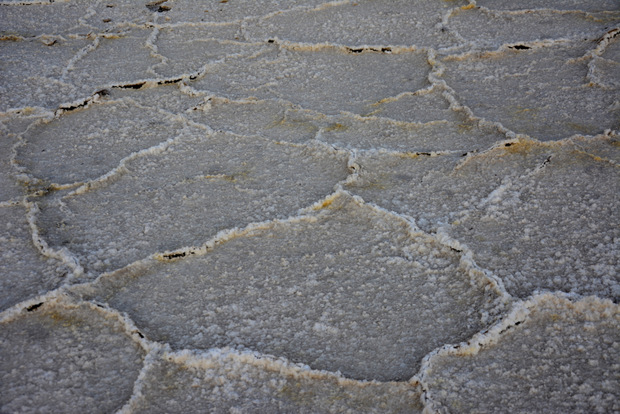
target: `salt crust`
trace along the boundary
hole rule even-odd
[[[88,404],[129,412],[174,406],[190,396],[217,410],[372,411],[497,410],[499,406],[532,411],[523,402],[533,401],[551,411],[617,411],[617,365],[604,362],[617,353],[617,330],[618,266],[618,156],[619,17],[617,2],[537,1],[456,1],[388,7],[371,1],[218,3],[204,8],[183,0],[160,2],[0,1],[0,187],[0,214],[6,219],[0,235],[4,256],[0,321],[8,334],[0,343],[16,356],[2,360],[0,374],[11,376],[1,410],[80,411]],[[286,330],[287,304],[306,291],[299,279],[277,306],[268,307],[263,327],[199,336],[202,301],[177,302],[165,295],[161,302],[174,309],[197,303],[188,313],[164,315],[158,308],[134,321],[105,304],[108,300],[133,317],[152,305],[139,297],[141,283],[168,269],[190,269],[179,281],[207,273],[192,265],[228,256],[250,263],[249,250],[234,251],[234,246],[259,246],[280,259],[301,234],[318,234],[310,245],[326,253],[300,263],[333,271],[331,256],[355,277],[386,277],[386,284],[362,296],[369,315],[385,307],[384,312],[358,322],[344,338],[360,339],[344,353],[333,340],[353,319],[343,285],[317,290],[317,298],[326,298],[327,319]],[[454,328],[460,325],[442,305],[462,310],[467,327],[454,331],[400,326],[407,309],[396,279],[405,276],[418,280],[444,272],[457,281],[470,281],[460,302],[416,288],[404,294],[416,296],[416,309]],[[377,355],[348,359],[347,352],[382,343],[361,336],[374,320],[389,343]],[[289,273],[298,262],[269,263],[261,256],[254,264],[281,276],[275,287],[313,272]],[[315,347],[278,347],[313,335],[327,338]],[[98,377],[76,352],[98,355]],[[285,340],[248,341],[270,332],[289,332]],[[154,332],[175,324],[178,333],[165,340]],[[42,349],[57,362],[47,369],[37,356]],[[346,264],[366,249],[373,262]],[[516,358],[515,366],[487,363],[489,355],[502,361]],[[80,391],[89,380],[102,385],[88,395]],[[349,378],[406,379],[402,382],[357,381]],[[154,291],[163,289],[175,280],[153,280]],[[493,387],[466,378],[492,377]],[[117,375],[118,357],[131,375]],[[177,390],[166,389],[167,380],[183,382]],[[344,373],[311,370],[305,364]],[[6,364],[25,360],[19,370]],[[125,283],[136,291],[115,290]],[[422,267],[400,272],[418,262]],[[375,302],[382,294],[389,304]]]

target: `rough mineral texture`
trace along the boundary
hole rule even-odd
[[[620,412],[619,317],[620,279],[620,5],[617,0],[391,0],[32,0],[0,0],[0,412],[238,413],[307,412]]]

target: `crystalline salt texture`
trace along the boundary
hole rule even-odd
[[[138,108],[151,108],[154,113],[159,113],[166,114],[170,117],[180,120],[179,115],[183,117],[187,117],[205,102],[206,96],[187,91],[183,82],[176,82],[168,84],[154,84],[150,83],[137,88],[112,88],[105,91],[105,95],[98,101],[117,100],[129,101],[125,104],[135,103]],[[136,122],[140,122],[144,115],[136,117]]]
[[[616,89],[606,89],[590,84],[586,78],[588,59],[582,57],[597,46],[595,41],[587,40],[570,44],[559,43],[527,50],[510,50],[480,54],[469,54],[457,57],[446,57],[443,61],[445,68],[443,78],[456,92],[457,99],[472,110],[474,114],[490,121],[497,121],[514,132],[527,134],[539,140],[549,140],[567,137],[573,134],[598,134],[609,128],[618,128],[618,93]]]
[[[0,59],[2,63],[2,69],[0,73],[0,112],[25,107],[42,107],[48,109],[55,109],[59,104],[75,100],[77,96],[75,87],[69,83],[61,81],[63,71],[70,61],[80,50],[92,41],[85,39],[56,39],[12,40],[8,38],[0,39]]]
[[[540,161],[534,157],[526,157],[517,160],[504,157],[477,157],[464,163],[466,159],[459,154],[434,157],[414,154],[377,154],[359,156],[356,161],[361,167],[359,177],[344,187],[367,200],[390,210],[413,217],[423,230],[435,232],[437,227],[451,222],[465,214],[501,184],[503,180],[511,180],[520,177],[523,168],[534,168]]]
[[[237,22],[274,14],[279,14],[289,12],[290,10],[311,8],[319,6],[327,2],[324,0],[288,0],[284,1],[274,0],[255,0],[251,2],[221,1],[212,1],[201,5],[201,7],[196,7],[196,3],[192,0],[175,0],[175,2],[169,1],[161,5],[170,9],[162,11],[161,15],[165,17],[165,21],[174,24],[182,23]]]
[[[606,33],[606,43],[600,47],[600,52],[593,59],[590,65],[592,78],[599,86],[613,90],[617,90],[620,86],[620,28],[615,28]]]
[[[538,168],[509,183],[489,198],[486,204],[476,209],[448,230],[454,237],[464,242],[474,251],[477,264],[492,270],[502,278],[508,291],[518,297],[527,297],[536,289],[559,290],[587,295],[592,294],[616,300],[620,299],[620,215],[617,208],[620,195],[620,172],[617,165],[599,157],[575,149],[571,146],[533,146],[514,145],[506,149],[505,154],[496,153],[492,156],[503,156],[514,159],[526,156],[528,152],[542,152],[547,155]]]
[[[423,123],[440,120],[452,120],[457,117],[456,113],[450,109],[448,100],[442,94],[442,90],[434,86],[432,89],[423,90],[416,93],[405,93],[399,96],[385,99],[374,104],[372,115],[390,118],[397,121],[408,122],[418,122]]]
[[[140,107],[129,101],[109,101],[70,111],[48,121],[44,121],[31,127],[22,135],[24,142],[17,150],[16,162],[29,174],[48,183],[66,184],[94,179],[105,174],[117,166],[121,160],[134,152],[154,146],[175,137],[183,126],[182,122],[154,109]]]
[[[420,392],[416,386],[405,383],[391,383],[359,382],[342,378],[333,374],[313,371],[262,355],[258,356],[250,354],[230,352],[214,352],[194,355],[188,353],[168,354],[155,362],[147,371],[141,391],[141,398],[131,407],[133,413],[160,413],[179,412],[188,413],[219,412],[271,412],[322,413],[362,412],[375,413],[391,412],[421,413]]]
[[[309,10],[303,10],[274,15],[258,21],[247,28],[247,35],[250,39],[263,40],[274,38],[292,42],[313,43],[327,43],[356,46],[363,45],[373,45],[381,47],[400,46],[432,47],[437,48],[454,46],[457,42],[441,24],[445,15],[451,8],[466,5],[466,1],[414,2],[404,0],[381,2],[362,0]]]
[[[74,63],[68,72],[66,79],[80,88],[83,94],[87,96],[100,89],[117,84],[131,84],[156,77],[148,70],[160,61],[147,46],[147,39],[151,34],[151,30],[143,29],[128,29],[123,28],[106,34],[99,38],[95,48],[87,53]]]
[[[559,290],[617,298],[620,291],[617,273],[619,264],[619,218],[615,207],[620,191],[617,165],[583,151],[572,145],[544,145],[522,140],[466,159],[459,164],[457,157],[439,157],[379,155],[358,158],[361,169],[359,179],[347,186],[354,193],[394,211],[412,216],[422,228],[431,231],[443,230],[473,250],[475,262],[499,275],[510,293],[525,298],[537,289]]]
[[[620,137],[616,134],[611,134],[609,135],[601,135],[591,138],[579,137],[575,137],[571,140],[571,144],[574,145],[575,150],[587,153],[608,161],[617,165],[620,165]]]
[[[18,4],[8,5],[3,0],[0,9],[0,35],[17,35],[27,37],[31,37],[43,35],[61,35],[67,37],[71,35],[87,35],[93,32],[103,32],[119,25],[130,23],[139,24],[144,23],[153,15],[145,6],[146,1],[124,0],[116,0],[108,2],[92,0],[69,1],[40,1],[33,4],[20,5]]]
[[[607,11],[620,11],[620,7],[617,1],[613,0],[593,0],[589,1],[577,0],[556,0],[551,3],[545,0],[522,0],[518,2],[507,0],[477,0],[476,5],[489,8],[496,10],[519,10],[542,9],[588,11],[588,12]]]
[[[460,265],[460,255],[423,233],[411,234],[406,222],[353,201],[343,195],[333,200],[328,199],[319,213],[311,217],[284,223],[269,224],[234,237],[202,255],[189,257],[170,263],[153,262],[135,265],[104,278],[95,286],[94,297],[108,302],[113,307],[128,313],[148,338],[169,343],[175,348],[207,348],[228,346],[282,356],[317,369],[342,372],[345,376],[358,379],[405,380],[415,374],[424,355],[442,344],[462,341],[485,326],[502,307],[502,296],[487,278]]]
[[[154,253],[204,243],[219,231],[273,218],[285,218],[330,193],[336,183],[346,178],[348,171],[344,154],[298,146],[278,144],[256,137],[246,137],[220,133],[209,135],[201,130],[191,130],[178,139],[174,145],[166,149],[158,148],[128,162],[122,171],[106,180],[98,181],[64,197],[61,205],[56,205],[53,199],[43,201],[40,223],[51,246],[66,246],[81,257],[87,270],[99,271],[112,270]]]
[[[207,103],[197,110],[187,114],[189,118],[196,122],[207,125],[215,130],[230,132],[243,135],[258,135],[281,142],[300,143],[307,142],[315,138],[325,116],[311,111],[302,110],[289,103],[267,100],[249,99],[237,101],[232,101],[225,98],[212,97],[208,99]]]
[[[256,134],[280,141],[296,143],[301,143],[316,139],[335,146],[354,150],[379,148],[397,151],[432,151],[483,148],[506,137],[495,129],[482,127],[464,117],[446,109],[448,120],[437,120],[425,123],[396,121],[378,116],[362,117],[350,114],[328,116],[312,111],[301,109],[286,103],[253,99],[240,101],[212,98],[202,109],[188,114],[191,119],[209,126],[214,129],[243,134]],[[421,113],[420,118],[425,119],[426,115]],[[415,113],[410,120],[415,121]]]
[[[111,412],[120,408],[129,398],[141,367],[144,352],[124,331],[123,326],[116,317],[107,314],[88,304],[67,304],[57,299],[45,303],[33,305],[11,319],[0,323],[0,409],[4,412]]]
[[[377,117],[363,118],[343,115],[323,128],[319,139],[340,146],[352,149],[382,149],[406,152],[456,151],[468,151],[483,149],[506,137],[496,129],[482,126],[476,122],[455,114],[452,120],[440,120],[423,123],[394,122],[388,119]]]
[[[17,137],[11,132],[11,128],[5,124],[0,124],[0,203],[8,201],[21,195],[23,195],[23,189],[18,184],[15,179],[15,171],[11,162],[13,155],[13,147],[17,142]]]
[[[95,3],[94,1],[88,2],[85,1],[73,2],[52,2],[45,4],[33,4],[27,6],[27,10],[22,6],[16,4],[12,5],[0,4],[0,36],[16,36],[31,37],[43,35],[62,35],[72,33],[88,34],[89,28],[79,23],[80,18],[86,14],[88,7]]]
[[[529,300],[525,305],[529,309],[529,313],[522,322],[510,321],[502,332],[486,339],[479,350],[466,347],[433,357],[425,377],[426,386],[431,396],[433,408],[453,412],[494,412],[500,407],[507,412],[614,412],[619,410],[618,399],[620,384],[618,379],[620,344],[620,313],[617,305],[591,297],[574,303],[560,297],[547,295]]]
[[[473,44],[476,49],[495,49],[502,46],[528,48],[527,42],[549,41],[554,40],[563,42],[569,39],[584,41],[583,38],[596,39],[610,27],[618,22],[620,14],[613,15],[603,14],[594,16],[588,13],[562,12],[555,10],[549,10],[530,12],[498,12],[477,8],[472,8],[465,10],[457,9],[452,15],[448,22],[448,27]]]
[[[0,259],[2,266],[0,273],[0,310],[5,309],[22,301],[55,288],[63,281],[63,276],[67,276],[68,270],[59,260],[45,257],[38,251],[33,242],[26,216],[26,209],[21,205],[0,207]]]
[[[365,114],[372,111],[372,104],[384,98],[397,95],[403,92],[413,92],[428,85],[426,79],[429,68],[424,52],[385,53],[370,51],[359,53],[350,53],[344,48],[326,46],[291,48],[280,49],[273,44],[265,47],[250,57],[234,57],[219,64],[212,65],[204,76],[191,85],[197,89],[209,91],[228,98],[237,99],[254,96],[263,99],[282,99],[305,108],[328,114],[337,114],[343,111]],[[381,73],[382,77],[377,77],[375,73]]]
[[[154,43],[157,48],[157,53],[165,57],[165,63],[155,66],[155,71],[163,76],[171,77],[198,72],[204,66],[215,61],[221,60],[238,53],[252,54],[257,46],[253,44],[244,44],[240,42],[240,28],[238,24],[230,24],[228,25],[197,25],[190,25],[178,27],[165,27],[160,30]]]

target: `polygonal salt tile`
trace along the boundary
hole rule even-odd
[[[131,84],[156,77],[148,69],[162,61],[154,55],[147,45],[147,41],[153,29],[124,29],[109,33],[97,39],[94,48],[73,63],[66,77],[67,81],[72,83],[79,87],[83,94],[87,96],[101,89],[120,84]]]
[[[370,49],[354,53],[343,47],[311,46],[280,47],[276,45],[267,45],[248,56],[231,58],[221,63],[211,65],[205,75],[191,84],[195,89],[203,90],[232,99],[240,99],[254,96],[263,99],[282,99],[305,108],[328,114],[337,114],[343,111],[365,114],[373,110],[373,104],[385,98],[407,92],[414,92],[426,86],[429,67],[424,51],[405,51],[397,53],[384,53]]]
[[[616,90],[620,87],[620,29],[616,27],[605,34],[604,44],[599,44],[599,48],[598,53],[594,56],[590,66],[590,76],[599,86]]]
[[[13,148],[17,142],[17,137],[10,132],[9,128],[5,128],[5,125],[0,125],[0,203],[14,199],[23,194],[23,190],[16,180],[15,174],[16,172],[12,164],[13,152]]]
[[[563,10],[572,10],[592,12],[603,11],[620,11],[617,1],[613,0],[557,0],[552,3],[544,0],[523,0],[516,2],[509,0],[476,0],[477,6],[486,7],[495,10],[533,10],[540,9]]]
[[[537,289],[555,290],[620,299],[620,214],[617,208],[620,198],[620,172],[619,165],[570,146],[541,146],[548,155],[536,170],[526,172],[517,180],[510,182],[506,181],[479,206],[447,230],[453,237],[467,244],[475,253],[475,259],[478,264],[493,271],[502,278],[509,293],[524,298]],[[525,157],[531,148],[514,145],[514,153],[505,155],[511,158]]]
[[[105,1],[98,1],[89,5],[88,11],[80,21],[89,26],[93,31],[100,32],[106,32],[118,26],[129,26],[142,25],[153,20],[154,12],[146,6],[154,1],[150,0],[107,0]]]
[[[394,154],[378,152],[360,156],[355,161],[361,166],[357,179],[346,184],[345,188],[366,200],[388,209],[414,218],[417,225],[426,231],[435,232],[439,226],[450,223],[468,213],[470,209],[474,208],[505,180],[516,180],[527,169],[534,168],[546,159],[546,154],[532,152],[527,156],[518,158],[501,156],[496,157],[462,156],[466,154],[431,156],[427,154]],[[494,150],[492,154],[503,153],[503,150]]]
[[[300,109],[286,102],[266,100],[250,99],[235,101],[224,98],[208,98],[208,102],[186,116],[194,121],[206,125],[215,130],[230,132],[243,135],[257,135],[278,141],[294,143],[303,143],[314,139],[325,116],[314,112]]]
[[[442,230],[471,249],[478,264],[494,272],[501,277],[509,293],[525,298],[538,289],[559,290],[617,298],[620,293],[618,270],[620,255],[620,218],[615,208],[620,192],[620,178],[617,165],[571,144],[544,145],[526,141],[507,144],[482,154],[465,158],[459,163],[458,157],[444,156],[439,157],[378,155],[357,158],[356,162],[361,166],[359,178],[345,187],[367,200],[394,211],[412,216],[419,226],[429,231]]]
[[[13,35],[27,37],[25,38],[46,35],[89,34],[90,28],[81,23],[81,19],[97,1],[71,1],[41,2],[37,4],[22,4],[16,1],[13,5],[3,1],[0,7],[0,36],[9,36]]]
[[[90,304],[71,304],[58,299],[48,299],[45,303],[34,304],[21,312],[4,319],[0,324],[0,411],[5,412],[112,412],[121,408],[131,396],[134,382],[137,378],[142,365],[144,350],[129,336],[119,318]]]
[[[16,35],[26,37],[32,37],[44,35],[51,35],[67,37],[72,36],[83,36],[92,33],[108,31],[119,25],[143,24],[152,18],[152,12],[145,7],[146,0],[113,0],[109,1],[81,0],[79,1],[60,1],[16,2],[8,6],[4,0],[0,12],[0,35]]]
[[[606,160],[617,165],[620,165],[620,136],[613,134],[607,135],[600,135],[592,138],[578,137],[572,138],[570,144],[573,144],[575,150],[580,151],[593,156],[598,157],[602,160]]]
[[[74,39],[55,38],[51,39],[40,38],[31,40],[22,40],[8,37],[0,39],[0,94],[0,112],[27,107],[39,107],[54,110],[62,103],[74,101],[78,95],[74,86],[61,80],[64,71],[73,57],[92,41],[80,38]]]
[[[448,110],[449,120],[438,120],[425,123],[402,122],[376,116],[364,117],[348,114],[329,116],[303,109],[281,102],[252,99],[240,101],[232,101],[220,98],[212,98],[198,110],[187,114],[189,118],[217,130],[228,131],[240,134],[256,134],[283,142],[301,143],[316,139],[337,147],[353,149],[375,149],[380,148],[396,151],[416,151],[469,150],[485,148],[506,137],[496,129],[483,127],[461,115]]]
[[[187,117],[197,110],[197,107],[202,105],[208,97],[202,94],[196,93],[187,90],[182,82],[166,83],[154,83],[150,82],[138,88],[131,88],[115,87],[105,90],[104,95],[100,100],[127,100],[136,103],[138,107],[150,108],[155,112],[166,112],[173,116],[181,115]]]
[[[443,91],[438,88],[433,88],[413,93],[405,93],[397,97],[385,99],[376,103],[373,110],[372,115],[386,117],[397,121],[408,122],[418,122],[423,123],[441,120],[451,120],[455,118],[456,113],[450,109],[449,102],[442,95]]]
[[[485,127],[461,114],[453,114],[450,120],[440,120],[423,123],[406,123],[378,117],[358,117],[342,115],[337,119],[323,127],[317,139],[338,146],[354,149],[384,149],[393,151],[412,152],[455,151],[464,151],[483,150],[497,142],[505,139],[505,135],[496,128]]]
[[[155,42],[158,54],[164,56],[166,60],[154,68],[157,73],[169,77],[173,77],[193,74],[200,71],[206,65],[240,53],[252,54],[256,49],[256,45],[238,43],[240,27],[237,23],[227,25],[194,25],[163,27],[158,33]]]
[[[400,0],[387,3],[365,0],[330,4],[314,9],[275,14],[247,25],[246,31],[251,39],[264,40],[275,38],[292,42],[311,43],[328,43],[353,46],[370,45],[387,47],[394,46],[410,46],[439,48],[453,46],[456,42],[441,25],[444,17],[451,8],[467,5],[465,1],[424,2],[420,1],[413,3],[407,0]]]
[[[251,2],[241,2],[216,0],[200,4],[200,7],[196,7],[197,3],[192,0],[173,0],[160,5],[166,8],[159,13],[165,17],[165,21],[173,24],[184,23],[215,22],[213,23],[230,22],[239,22],[250,19],[275,14],[286,13],[296,9],[304,9],[316,7],[320,7],[326,0],[288,0],[284,2],[277,0],[255,0]]]
[[[146,108],[127,100],[105,101],[63,113],[58,117],[32,125],[22,136],[24,142],[17,149],[16,160],[22,171],[40,180],[45,184],[53,183],[62,184],[92,180],[107,173],[118,166],[120,161],[133,153],[159,144],[176,136],[184,125],[181,121],[156,109]]]
[[[592,297],[575,302],[551,295],[543,295],[529,300],[490,333],[473,339],[469,346],[443,351],[431,358],[423,373],[426,391],[427,408],[448,412],[521,412],[617,412],[620,408],[618,401],[620,382],[618,378],[620,346],[620,310],[618,305]]]
[[[115,269],[154,253],[194,245],[201,245],[220,231],[270,219],[288,217],[332,192],[335,184],[345,179],[348,174],[346,154],[323,148],[312,148],[274,143],[256,136],[248,137],[222,133],[208,134],[202,130],[188,130],[170,146],[154,148],[127,162],[122,169],[108,178],[87,184],[59,200],[52,197],[41,202],[42,210],[39,222],[45,238],[51,246],[65,246],[80,257],[87,271],[105,271]]]
[[[503,46],[524,50],[528,49],[527,43],[554,40],[565,42],[569,39],[577,39],[581,41],[585,38],[596,38],[605,32],[606,28],[618,21],[619,15],[602,14],[594,16],[589,13],[581,13],[557,11],[552,9],[537,10],[526,13],[520,12],[501,12],[477,7],[464,10],[458,8],[450,18],[447,26],[468,41],[472,42],[472,47],[479,49],[496,49]]]
[[[581,58],[597,46],[594,38],[569,44],[564,42],[534,47],[528,50],[509,49],[501,52],[491,52],[447,57],[443,59],[445,70],[442,77],[456,93],[456,99],[471,109],[475,115],[493,122],[499,122],[505,127],[517,133],[523,133],[540,140],[551,140],[568,137],[574,134],[596,135],[607,129],[619,128],[618,116],[620,109],[617,102],[618,89],[605,89],[590,83],[586,78],[589,58]]]
[[[162,255],[159,262],[153,260],[139,263],[102,278],[85,294],[107,302],[115,308],[128,313],[149,339],[166,342],[176,349],[189,348],[204,349],[227,346],[281,356],[317,369],[342,372],[345,376],[356,379],[405,380],[416,374],[423,356],[440,345],[462,341],[489,324],[504,308],[505,300],[494,284],[481,273],[470,269],[459,254],[424,233],[413,233],[405,221],[341,195],[326,200],[315,214],[286,222],[274,222],[233,234],[197,256],[190,251]]]
[[[0,311],[31,297],[42,294],[59,286],[71,269],[59,260],[44,256],[35,246],[26,216],[27,212],[22,205],[0,207],[0,249]]]
[[[170,353],[155,361],[148,369],[141,385],[141,396],[130,404],[133,413],[158,413],[181,412],[185,413],[222,412],[271,412],[326,413],[358,412],[373,413],[421,413],[423,408],[420,399],[419,386],[407,383],[392,383],[360,382],[346,379],[330,373],[316,371],[263,355],[216,350],[205,354]]]

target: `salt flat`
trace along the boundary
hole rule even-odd
[[[142,1],[121,0],[3,1],[0,11],[0,412],[198,413],[203,412],[620,412],[620,139],[620,4],[616,1],[533,0],[339,1]]]

